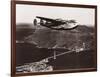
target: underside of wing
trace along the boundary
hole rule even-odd
[[[36,16],[36,18],[37,18],[48,21],[55,22],[56,20],[44,17]]]

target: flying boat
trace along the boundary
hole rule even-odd
[[[77,22],[74,20],[70,20],[56,19],[49,18],[37,16],[35,17],[38,18],[40,20],[39,24],[42,26],[48,27],[48,28],[56,30],[70,30],[75,28],[78,27]],[[37,22],[36,18],[35,20],[34,18],[34,24],[36,24]]]

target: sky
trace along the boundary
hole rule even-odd
[[[95,9],[91,8],[78,8],[74,7],[76,8],[70,7],[65,7],[51,6],[45,6],[41,5],[43,6],[37,5],[29,5],[17,4],[16,7],[16,23],[33,23],[33,21],[36,17],[37,16],[41,16],[54,19],[63,18],[61,19],[68,20],[73,19],[77,21],[78,24],[84,25],[88,25],[92,26],[96,23],[94,22],[95,20]]]

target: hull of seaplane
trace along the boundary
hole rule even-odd
[[[75,28],[79,25],[75,23],[76,24],[72,23],[67,23],[69,24],[58,25],[60,26],[54,26],[53,28],[57,29],[55,28],[60,29],[62,29],[66,30],[70,29],[68,30],[73,29]]]

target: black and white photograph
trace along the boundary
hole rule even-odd
[[[16,67],[16,74],[31,73],[36,73],[62,71],[70,71],[83,69],[83,70],[87,69],[91,70],[96,69],[96,60],[95,62],[96,56],[96,28],[95,13],[95,8],[73,7],[67,7],[67,5],[62,7],[60,6],[56,6],[48,5],[50,6],[44,5],[36,5],[20,4],[16,4],[16,41],[16,53],[15,51],[16,59],[15,57],[16,64],[15,69]]]

